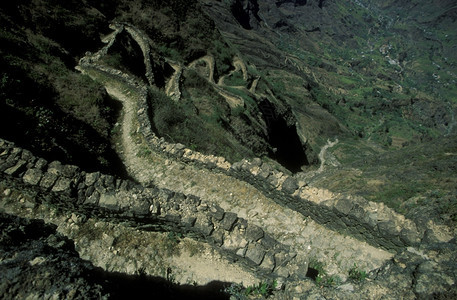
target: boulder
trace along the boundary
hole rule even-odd
[[[250,259],[252,261],[257,265],[260,265],[262,262],[265,256],[266,252],[264,248],[264,247],[259,244],[255,243],[251,244],[249,244],[246,253],[246,257]]]
[[[283,191],[288,194],[292,194],[298,189],[298,185],[297,180],[296,180],[292,177],[287,177],[283,183],[282,186],[282,191]]]
[[[259,227],[255,225],[251,224],[249,224],[246,230],[246,235],[247,239],[251,241],[255,241],[255,242],[262,238],[264,235],[264,231]]]
[[[43,174],[41,170],[33,168],[26,171],[23,177],[23,181],[28,184],[33,185],[38,185],[41,179]]]
[[[221,227],[227,231],[230,231],[237,220],[237,214],[236,214],[232,212],[226,212],[222,221],[221,222]]]

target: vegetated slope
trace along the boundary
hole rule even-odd
[[[2,135],[49,157],[78,164],[83,160],[88,168],[122,169],[118,159],[109,147],[110,141],[117,138],[116,122],[118,117],[120,104],[110,99],[100,86],[74,71],[74,67],[86,50],[95,51],[102,47],[100,37],[110,33],[109,22],[129,23],[146,35],[151,47],[150,58],[153,63],[154,86],[158,92],[152,118],[160,135],[173,142],[180,142],[204,153],[222,155],[233,161],[246,157],[269,156],[293,171],[299,171],[302,165],[317,163],[316,149],[300,127],[302,123],[292,112],[290,105],[278,96],[282,86],[267,80],[252,64],[244,62],[240,52],[222,38],[213,21],[203,13],[198,1],[138,1],[132,2],[107,0],[103,1],[86,1],[73,12],[76,2],[59,3],[36,1],[22,2],[17,5],[2,4],[2,56],[2,85],[4,124],[16,118],[20,125],[14,131],[6,130]],[[132,75],[140,81],[147,81],[140,47],[128,35],[120,38],[103,59],[104,64]],[[165,82],[175,75],[171,65],[188,66],[205,56],[212,57],[212,79],[198,71],[199,66],[193,66],[179,75],[177,84],[181,90],[181,100],[175,105],[158,95],[166,92]],[[293,144],[287,145],[278,136],[278,130],[287,131]],[[241,107],[230,106],[229,97],[241,99]],[[25,95],[20,89],[24,82],[30,87]],[[264,112],[267,107],[271,113]]]
[[[455,197],[442,191],[452,191],[454,180],[439,182],[437,191],[429,191],[427,184],[451,176],[456,171],[445,163],[455,161],[455,139],[452,134],[453,104],[443,104],[433,91],[419,90],[413,97],[396,84],[406,82],[401,70],[407,68],[392,57],[391,46],[376,43],[387,35],[389,28],[383,22],[379,11],[370,12],[358,3],[347,1],[204,1],[209,13],[222,29],[229,43],[220,36],[212,20],[203,14],[198,1],[133,1],[114,0],[56,3],[36,0],[1,5],[1,20],[5,25],[2,34],[2,58],[1,113],[6,126],[16,121],[22,124],[14,133],[3,127],[0,135],[49,158],[77,164],[91,170],[106,170],[119,175],[123,170],[110,146],[119,136],[117,122],[120,106],[107,96],[101,87],[73,70],[79,58],[92,56],[82,51],[98,51],[103,45],[98,39],[108,40],[112,33],[107,24],[125,25],[145,35],[151,49],[148,57],[153,63],[153,84],[149,87],[150,117],[155,131],[166,139],[206,153],[224,155],[230,160],[259,155],[268,155],[296,173],[305,165],[316,163],[318,150],[331,137],[339,136],[341,141],[334,150],[327,151],[328,162],[338,160],[343,168],[327,168],[312,179],[311,184],[355,194],[356,190],[369,199],[383,201],[418,221],[422,215],[425,223],[431,211],[434,219],[446,224],[455,222]],[[167,175],[160,184],[167,188],[180,185],[190,192],[192,187],[213,202],[240,201],[246,206],[233,206],[271,228],[279,227],[306,252],[305,243],[312,241],[315,253],[326,247],[333,248],[336,239],[327,244],[327,229],[300,238],[292,232],[290,222],[263,216],[268,215],[282,216],[279,209],[262,209],[269,195],[254,196],[261,192],[245,182],[189,164],[164,159],[160,166]],[[427,268],[433,262],[417,249],[407,249],[401,260],[393,260],[373,278],[381,278],[394,265],[404,277],[395,277],[399,291],[405,290],[410,295],[423,286],[423,281],[446,280],[438,287],[455,285],[451,277],[436,277],[442,268]],[[150,84],[141,47],[130,34],[116,36],[115,44],[99,63],[118,70],[144,85]],[[359,52],[368,42],[372,29],[375,41],[368,61],[352,64],[353,58],[366,54]],[[403,172],[397,166],[412,154],[416,159],[427,153],[437,159],[411,160],[410,167]],[[444,146],[437,152],[424,142],[435,136],[442,139]],[[207,178],[220,177],[241,188],[229,188]],[[212,192],[220,192],[224,201],[210,197],[211,182],[218,186]],[[450,242],[444,259],[449,262],[454,243]],[[183,174],[198,174],[187,182],[180,182]],[[330,277],[323,285],[335,286],[337,279]],[[87,111],[88,95],[96,97],[90,101],[93,114]],[[314,231],[301,224],[301,216],[296,228]],[[385,286],[391,287],[392,278],[388,273]],[[380,176],[393,174],[378,185]],[[400,151],[391,151],[387,147],[405,147]],[[421,261],[411,264],[412,253]],[[165,278],[172,280],[171,271],[166,270]],[[322,245],[310,236],[321,236]],[[291,191],[298,188],[291,177]],[[330,292],[337,297],[342,291],[335,289]],[[398,186],[399,181],[406,178],[405,187]],[[414,123],[419,119],[424,121],[422,127]],[[325,249],[322,257],[332,259]],[[368,286],[366,299],[373,296]],[[418,178],[421,189],[413,186]],[[418,193],[427,197],[410,198]],[[352,180],[347,186],[341,178]],[[363,277],[355,264],[353,270]],[[157,182],[164,173],[157,172]],[[350,283],[347,292],[355,291]],[[309,23],[301,24],[305,15]],[[145,211],[156,209],[155,203]],[[305,289],[297,286],[297,294]],[[434,200],[426,206],[428,197]],[[333,259],[341,255],[336,250]],[[24,90],[24,81],[30,90]],[[438,296],[447,294],[439,290]]]
[[[0,107],[0,135],[51,160],[55,159],[80,165],[89,170],[102,170],[106,172],[124,174],[120,160],[110,146],[111,129],[115,121],[119,107],[114,101],[109,98],[103,88],[75,71],[74,67],[85,49],[93,49],[99,45],[99,30],[107,21],[104,16],[87,5],[74,1],[62,3],[55,1],[24,1],[17,3],[1,3],[0,8],[0,21],[1,25],[0,40]]]
[[[333,157],[345,167],[321,174],[312,183],[342,191],[361,194],[372,200],[381,201],[399,210],[407,210],[402,202],[414,196],[424,195],[437,189],[448,195],[455,191],[455,183],[448,182],[434,186],[438,179],[452,176],[453,170],[439,168],[432,170],[425,166],[432,161],[441,165],[452,164],[454,150],[447,147],[455,137],[456,92],[457,60],[455,56],[455,1],[421,3],[414,1],[248,1],[205,2],[208,13],[214,17],[221,32],[251,61],[255,62],[267,78],[280,87],[281,98],[289,103],[303,133],[313,145],[322,146],[332,134],[340,139]],[[422,164],[415,164],[414,171],[401,173],[402,168],[410,170],[408,166],[416,157],[425,157]],[[366,183],[371,180],[382,183],[375,186]],[[355,173],[347,178],[349,168]]]
[[[213,4],[208,8],[213,15],[226,15],[228,11],[236,12],[237,6],[253,13],[248,19],[250,26],[236,25],[240,18],[236,14],[231,18],[218,18],[218,24],[226,37],[239,47],[241,51],[260,66],[273,69],[286,69],[320,84],[316,86],[310,85],[310,97],[335,116],[354,133],[364,137],[370,137],[380,143],[395,146],[429,137],[447,133],[453,128],[453,114],[455,110],[456,77],[455,68],[456,59],[452,53],[452,44],[456,40],[451,3],[432,5],[428,7],[417,6],[411,7],[396,2],[397,8],[369,9],[355,1],[245,1],[244,7],[241,1],[233,1],[226,4]],[[420,13],[424,15],[420,20],[414,16]],[[250,6],[259,8],[254,13]],[[301,101],[298,94],[294,100]]]

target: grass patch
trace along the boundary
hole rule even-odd
[[[338,285],[341,283],[341,279],[338,276],[334,275],[328,275],[326,271],[325,272],[325,267],[324,263],[315,259],[311,259],[309,262],[309,267],[306,276],[314,280],[316,284],[320,287],[329,287]]]
[[[362,270],[354,263],[353,267],[349,270],[349,279],[356,282],[363,282],[367,278],[367,274],[366,271]]]
[[[232,73],[230,76],[226,76],[224,79],[224,84],[230,86],[246,86],[246,81],[243,79],[243,75],[241,71],[240,71]]]
[[[188,99],[184,99],[179,103],[175,102],[158,90],[150,89],[149,94],[149,99],[152,109],[151,119],[157,134],[174,143],[181,143],[197,151],[207,154],[212,154],[222,156],[231,161],[236,161],[249,154],[249,150],[245,149],[232,137],[228,134],[224,128],[227,124],[224,114],[221,110],[214,106],[207,115],[197,115],[194,104]]]
[[[226,293],[235,299],[240,300],[249,299],[252,297],[259,297],[266,298],[272,295],[277,286],[277,281],[270,281],[266,282],[260,282],[256,285],[245,287],[241,284],[233,284],[223,290]]]

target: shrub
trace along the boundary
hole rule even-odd
[[[366,271],[360,270],[355,263],[354,263],[353,267],[349,270],[349,279],[350,279],[357,282],[362,282],[366,279],[367,275]]]
[[[328,275],[325,270],[324,268],[324,264],[321,262],[315,259],[311,259],[309,263],[309,267],[306,276],[314,280],[315,280],[316,284],[317,285],[321,287],[328,287],[338,285],[341,283],[341,279],[338,276],[334,275]]]
[[[267,282],[260,282],[256,285],[245,287],[241,284],[237,284],[235,283],[224,289],[224,292],[228,294],[238,300],[243,300],[253,296],[260,296],[266,298],[272,295],[274,290],[276,289],[277,283],[276,281],[271,281]]]

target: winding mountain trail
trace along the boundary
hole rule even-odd
[[[190,63],[187,68],[196,68],[196,67],[200,62],[204,62],[206,65],[206,69],[207,77],[208,82],[215,84],[214,77],[214,72],[215,64],[214,57],[210,55],[206,55],[206,56],[200,58]]]
[[[321,173],[324,171],[326,160],[325,155],[328,149],[334,147],[339,142],[338,139],[334,139],[336,140],[332,142],[329,140],[328,139],[327,144],[322,147],[318,156],[321,163],[319,169],[315,172],[317,173]]]
[[[218,81],[217,85],[222,86],[226,85],[224,83],[225,77],[228,77],[239,71],[241,71],[242,72],[243,80],[246,81],[248,80],[248,74],[246,66],[243,60],[242,60],[238,57],[234,57],[232,64],[233,65],[235,69],[229,72],[229,74],[221,76]]]
[[[121,155],[131,176],[140,182],[146,184],[152,181],[159,187],[190,195],[195,195],[207,201],[216,203],[227,211],[235,212],[241,217],[262,228],[280,242],[291,246],[298,256],[305,258],[312,258],[329,263],[326,267],[329,274],[335,274],[343,278],[354,263],[368,270],[379,268],[384,262],[392,257],[391,253],[374,247],[358,240],[332,231],[295,211],[277,204],[251,185],[232,177],[175,161],[168,160],[163,154],[149,151],[135,135],[138,130],[136,119],[138,95],[115,83],[107,83],[105,86],[109,94],[123,103],[123,109]],[[310,188],[309,193],[315,197],[317,192]],[[327,197],[332,195],[324,192]]]
[[[337,275],[341,278],[346,278],[349,270],[355,264],[368,271],[381,267],[393,254],[346,235],[331,230],[323,226],[293,210],[278,204],[250,184],[230,176],[169,159],[164,153],[156,152],[148,147],[139,131],[138,115],[138,104],[146,99],[139,99],[146,96],[138,92],[144,84],[138,83],[134,86],[130,86],[129,82],[134,82],[133,78],[117,70],[112,71],[116,76],[107,77],[95,66],[88,72],[82,67],[78,68],[103,84],[110,95],[123,103],[123,116],[121,124],[121,140],[116,147],[130,175],[139,182],[143,184],[153,183],[159,187],[190,195],[195,195],[208,202],[217,204],[227,211],[236,213],[239,217],[247,219],[250,223],[259,226],[266,232],[281,243],[291,246],[291,250],[297,254],[298,259],[305,260],[313,259],[327,262],[326,268],[328,275]],[[302,192],[310,197],[336,197],[331,193],[310,188]],[[322,153],[338,141],[334,141],[323,148]],[[93,61],[87,57],[85,63]],[[288,270],[288,272],[297,272],[300,270]],[[178,72],[183,69],[174,70]]]
[[[251,87],[249,89],[250,92],[254,94],[256,93],[256,89],[259,81],[260,80],[260,76],[256,78],[255,78],[252,83]]]
[[[247,70],[245,64],[239,58],[235,58],[233,64],[235,68],[229,75],[225,75],[220,77],[217,84],[215,83],[214,78],[214,72],[215,64],[214,57],[209,54],[190,63],[186,68],[197,69],[199,63],[204,62],[205,64],[205,71],[199,73],[204,73],[201,75],[206,75],[208,82],[212,84],[216,91],[224,98],[225,98],[230,107],[233,108],[244,106],[244,101],[242,97],[235,95],[224,89],[224,78],[235,72],[239,70],[243,70],[243,78],[246,78],[247,81]]]
[[[242,71],[243,79],[243,80],[247,81],[248,79],[248,74],[245,62],[238,57],[236,56],[233,61],[233,66],[235,67],[235,71],[234,72],[241,70]]]
[[[165,94],[171,98],[175,101],[179,101],[181,97],[180,83],[180,79],[183,71],[183,67],[180,64],[169,62],[170,65],[175,71],[171,77],[166,84],[165,90]]]

